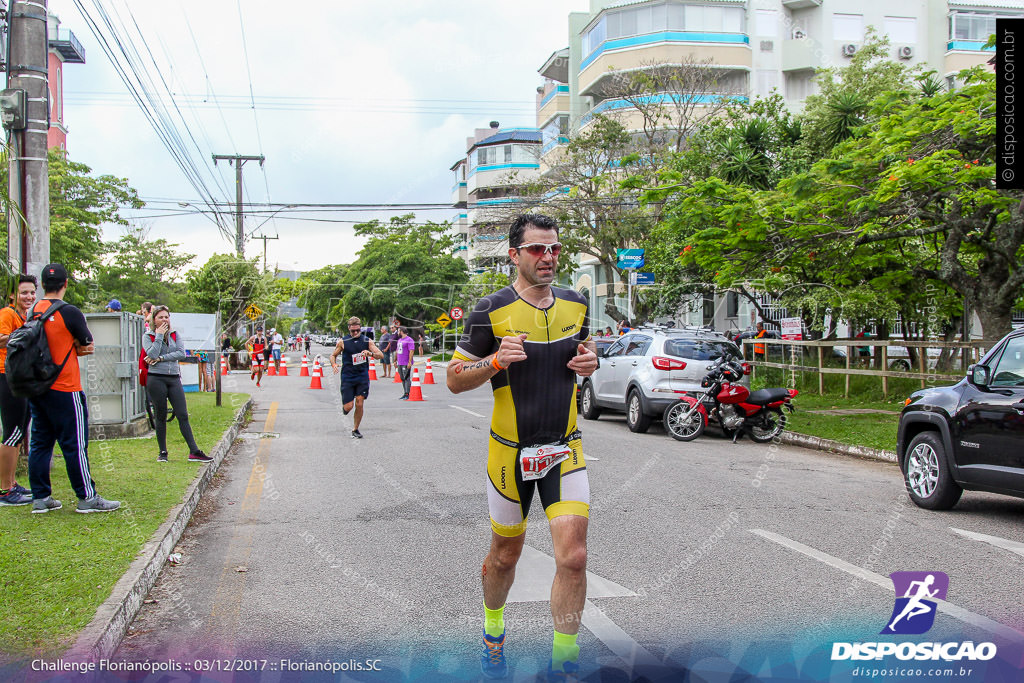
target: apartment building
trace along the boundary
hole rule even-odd
[[[47,26],[48,32],[48,82],[50,93],[50,127],[48,131],[48,148],[58,148],[63,151],[67,151],[67,139],[68,129],[65,125],[63,91],[64,64],[85,64],[85,51],[73,32],[67,29],[60,29],[61,21],[55,14],[49,14]]]
[[[541,139],[541,131],[535,128],[501,128],[499,122],[494,121],[485,129],[476,129],[473,136],[466,140],[466,154],[449,168],[454,173],[453,204],[459,211],[453,221],[453,231],[458,241],[455,253],[466,260],[471,272],[490,270],[507,264],[507,244],[508,218],[521,202],[520,192],[523,185],[539,178]]]
[[[1024,17],[1024,0],[614,0],[591,0],[589,10],[568,15],[568,45],[550,54],[538,71],[543,80],[537,91],[537,126],[541,133],[540,172],[548,171],[572,135],[585,131],[596,113],[614,113],[629,129],[639,129],[639,115],[620,97],[615,97],[615,78],[661,65],[710,62],[706,68],[715,70],[715,87],[709,92],[693,94],[709,103],[722,96],[752,98],[779,91],[793,110],[799,111],[808,95],[815,93],[814,69],[845,66],[863,44],[869,26],[890,38],[890,58],[931,70],[950,87],[955,87],[955,75],[964,68],[987,63],[993,53],[981,48],[995,28],[996,17]],[[724,295],[687,301],[676,317],[683,323],[713,325],[718,329],[743,328],[753,323],[754,309],[740,297]],[[612,323],[602,317],[606,298],[621,298],[620,310],[626,310],[624,283],[604,281],[594,262],[582,258],[573,276],[573,286],[590,297],[595,328]]]

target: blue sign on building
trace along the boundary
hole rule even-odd
[[[636,274],[636,278],[635,285],[651,285],[655,284],[655,274],[646,272],[638,272]]]
[[[644,249],[617,249],[617,267],[621,269],[626,269],[628,268],[637,269],[643,266],[645,262],[644,255]]]

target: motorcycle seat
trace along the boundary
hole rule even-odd
[[[752,392],[746,400],[746,403],[757,405],[765,405],[787,399],[790,395],[788,390],[784,388],[770,388],[768,389],[763,389]]]

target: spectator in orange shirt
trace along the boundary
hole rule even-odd
[[[12,332],[23,325],[30,309],[36,300],[37,282],[35,276],[21,275],[15,292],[13,304],[0,310],[0,418],[3,426],[2,443],[0,447],[0,505],[15,506],[26,505],[32,502],[31,492],[15,482],[15,474],[20,447],[26,442],[29,423],[29,409],[27,399],[12,394],[8,385],[4,369],[7,351],[6,344]]]
[[[51,496],[50,471],[54,445],[59,441],[69,479],[79,500],[75,511],[80,513],[107,512],[120,508],[120,502],[105,500],[97,494],[90,472],[88,454],[88,414],[85,396],[81,384],[78,357],[94,353],[93,339],[81,309],[62,301],[68,287],[66,270],[62,264],[52,263],[44,267],[41,278],[45,296],[33,306],[33,313],[44,314],[52,306],[61,306],[44,324],[52,361],[63,365],[52,387],[42,394],[29,400],[32,419],[29,458],[29,475],[33,498],[33,513],[45,513],[60,509],[63,504]]]

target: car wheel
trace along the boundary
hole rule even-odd
[[[909,361],[903,359],[899,359],[892,362],[889,368],[894,371],[909,372],[911,369]]]
[[[644,414],[642,400],[639,393],[636,389],[632,389],[627,398],[627,425],[632,432],[639,433],[645,433],[648,429],[651,423],[651,418]]]
[[[663,423],[665,428],[674,439],[681,441],[691,441],[699,437],[704,432],[706,421],[698,409],[691,410],[692,404],[686,401],[678,401],[669,405],[666,409],[663,416]]]
[[[944,510],[952,508],[959,501],[963,490],[953,479],[947,463],[945,449],[938,434],[934,432],[921,432],[909,443],[902,465],[907,491],[913,502],[920,507],[933,510]]]
[[[589,382],[584,382],[581,397],[581,411],[584,419],[590,420],[594,420],[598,419],[601,413],[601,408],[597,406],[592,384]]]

